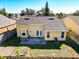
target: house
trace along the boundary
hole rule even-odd
[[[6,39],[8,38],[6,37],[10,37],[12,34],[12,30],[16,28],[16,24],[15,26],[16,21],[8,18],[8,17],[1,15],[0,16],[0,42],[1,42]]]
[[[47,17],[35,16],[37,17],[33,16],[35,17],[24,17],[19,20],[16,21],[16,22],[17,36],[21,38],[25,38],[32,37],[34,38],[37,37],[41,38],[42,37],[46,40],[52,41],[56,39],[56,40],[60,41],[64,41],[66,38],[67,29],[64,24],[62,20],[61,20],[56,17],[52,16]]]
[[[73,32],[79,35],[79,16],[68,16],[63,19],[63,20],[67,28]]]
[[[19,15],[21,14],[16,13],[18,14],[13,14],[12,19],[17,20],[19,20],[21,16]]]

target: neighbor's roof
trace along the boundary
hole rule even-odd
[[[70,17],[79,27],[79,16],[67,16]]]
[[[16,21],[12,19],[9,19],[8,17],[1,15],[0,16],[0,28],[3,27],[13,24],[15,24]]]
[[[56,17],[52,16],[46,17],[37,16],[35,17],[24,17],[19,20],[18,19],[16,23],[19,24],[44,24],[45,27],[44,28],[48,30],[67,30],[67,29],[64,24],[62,20],[61,20]],[[49,18],[53,18],[55,20],[49,20]],[[29,18],[29,20],[24,20],[25,18]]]

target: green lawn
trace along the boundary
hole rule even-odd
[[[2,43],[3,46],[19,46],[20,41],[19,37],[18,39],[16,35],[13,35],[13,36],[9,38]]]
[[[72,42],[71,38],[67,37],[66,41],[60,42],[56,42],[48,41],[46,45],[20,45],[20,39],[15,36],[17,35],[15,35],[11,37],[6,40],[1,44],[4,46],[27,46],[31,48],[32,49],[60,49],[61,45],[64,44],[65,44],[71,47],[78,53],[79,53],[79,45],[77,45],[73,40]]]
[[[64,43],[62,42],[55,42],[49,41],[51,42],[48,41],[46,45],[20,45],[20,41],[22,41],[20,39],[15,36],[17,35],[15,35],[11,37],[6,40],[1,44],[4,46],[27,46],[31,48],[32,49],[60,49],[60,46]]]
[[[79,54],[79,45],[75,42],[69,37],[67,37],[65,42],[63,43],[71,47]]]
[[[26,45],[32,49],[60,49],[60,46],[64,43],[62,42],[56,42],[48,41],[46,45]]]

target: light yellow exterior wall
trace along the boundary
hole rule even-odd
[[[52,37],[60,37],[61,36],[61,32],[51,32]]]
[[[23,25],[18,25],[17,23],[16,27],[17,25],[17,36],[20,37],[24,37],[22,38],[27,37],[28,37],[27,34],[27,30],[28,30],[30,36],[32,37],[36,37],[36,31],[39,30],[40,31],[41,30],[43,32],[43,25],[41,24],[35,24]],[[26,34],[25,36],[22,36],[21,32],[23,32],[23,30]],[[43,36],[44,35],[40,36],[43,37]],[[42,33],[42,34],[43,34],[43,33]]]
[[[48,32],[50,32],[50,38],[47,38],[47,32],[46,30],[45,35],[45,40],[55,40],[55,38],[56,36],[58,40],[61,41],[62,39],[62,41],[66,39],[66,32],[62,31],[49,31]],[[64,38],[61,38],[61,33],[64,32]]]
[[[44,26],[41,24],[30,24],[29,27],[29,35],[32,37],[37,37],[36,32],[38,30],[43,32],[44,28],[43,30]],[[40,36],[43,37],[43,36],[44,35]],[[43,34],[43,33],[42,32],[42,34]],[[39,36],[38,35],[38,37],[39,37]]]
[[[69,30],[71,30],[76,33],[79,34],[79,27],[70,17],[66,17],[64,20],[64,22],[66,26]]]
[[[21,35],[23,31],[24,32],[27,33],[28,27],[28,25],[17,25],[19,24],[16,25],[17,31],[17,36],[20,37],[24,37],[22,38],[27,37],[27,35],[23,36]]]
[[[62,41],[65,40],[66,37],[66,32],[65,31],[47,31],[44,29],[44,25],[43,24],[26,24],[26,25],[20,25],[20,24],[18,24],[16,26],[17,27],[17,36],[22,38],[27,38],[28,36],[27,36],[27,30],[28,30],[30,37],[37,37],[37,35],[36,32],[37,30],[42,31],[42,36],[40,36],[40,37],[44,37],[45,38],[45,40],[54,40],[55,37],[57,37],[58,38],[58,40],[62,40]],[[64,34],[64,38],[61,39],[61,33],[64,32],[65,34]],[[50,32],[50,38],[47,38],[47,32]],[[25,36],[22,36],[22,32],[24,31],[26,34]],[[39,37],[39,36],[38,37]]]

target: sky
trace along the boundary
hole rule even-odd
[[[79,10],[79,0],[4,0],[0,0],[0,8],[5,8],[7,12],[12,13],[19,13],[22,11],[20,10],[25,10],[27,8],[35,9],[36,11],[41,9],[41,8],[45,7],[45,5],[46,1],[48,1],[49,7],[49,9],[55,13],[63,12],[64,13],[71,13],[77,11],[75,10]]]

